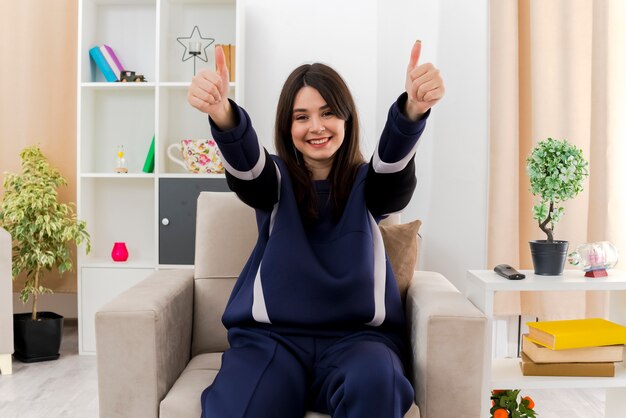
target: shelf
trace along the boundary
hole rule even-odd
[[[237,45],[236,38],[236,4],[235,0],[225,1],[194,1],[184,0],[180,1],[162,0],[161,5],[162,10],[159,31],[159,39],[160,51],[159,58],[160,80],[166,82],[177,82],[192,78],[194,67],[193,59],[182,60],[182,56],[185,51],[184,47],[176,39],[180,37],[189,37],[196,25],[199,29],[201,36],[205,38],[211,38],[215,41],[206,48],[206,57],[201,60],[196,60],[196,71],[202,68],[215,68],[214,55],[214,46],[218,44],[228,44]]]
[[[183,81],[179,82],[161,82],[158,84],[160,87],[175,88],[185,88],[185,89],[189,87],[191,83],[190,81]],[[229,85],[230,88],[236,88],[236,82],[230,82]]]
[[[159,178],[191,178],[195,179],[202,178],[225,178],[225,174],[200,174],[186,173],[188,174],[182,173],[163,173],[158,175]]]
[[[209,123],[206,115],[189,105],[187,101],[187,89],[173,88],[160,90],[159,99],[159,125],[157,135],[159,142],[156,152],[156,172],[165,173],[168,178],[172,174],[194,175],[170,159],[167,150],[174,144],[179,144],[182,139],[212,139]],[[173,154],[179,159],[183,159],[180,151],[173,150]]]
[[[80,217],[86,221],[88,230],[91,236],[92,253],[80,260],[89,264],[94,260],[109,260],[114,242],[126,242],[130,256],[130,260],[146,260],[149,265],[154,265],[156,260],[154,249],[156,233],[155,228],[155,209],[154,182],[147,178],[124,178],[122,182],[117,177],[82,178],[80,182],[81,189],[79,203]]]
[[[492,368],[491,389],[505,389],[509,388],[530,389],[565,389],[588,388],[607,388],[626,387],[626,369],[622,363],[617,363],[615,377],[569,377],[547,376],[523,376],[520,367],[520,359],[516,358],[509,358],[505,359],[492,359]]]
[[[149,260],[137,260],[122,262],[115,262],[110,259],[98,258],[91,259],[87,258],[87,259],[81,263],[81,268],[101,268],[124,269],[155,269],[155,263]]]
[[[93,89],[89,88],[84,90],[81,95],[81,104],[79,124],[80,128],[79,144],[80,148],[79,160],[80,172],[87,173],[112,173],[116,165],[117,151],[118,144],[123,144],[125,153],[126,166],[132,173],[141,173],[150,144],[155,131],[155,88],[101,88]]]
[[[170,3],[177,4],[175,3],[184,4],[198,4],[207,5],[226,4],[231,5],[235,3],[235,0],[169,0]]]
[[[526,278],[521,280],[508,280],[498,275],[494,271],[489,272],[474,270],[469,270],[468,279],[474,282],[482,289],[489,292],[496,291],[536,291],[591,290],[603,291],[606,290],[626,290],[626,273],[620,270],[608,270],[608,276],[599,278],[590,278],[584,277],[584,272],[577,270],[565,270],[561,276],[543,276],[535,275],[532,270],[520,270],[520,273],[526,274]],[[480,279],[476,279],[476,275],[480,275]]]
[[[79,13],[79,41],[81,69],[78,75],[82,82],[104,82],[101,84],[131,84],[129,83],[106,83],[101,72],[90,58],[88,51],[95,46],[109,45],[115,52],[124,69],[144,75],[149,82],[156,80],[156,63],[157,41],[155,36],[157,24],[157,0],[82,0],[80,4]]]
[[[521,280],[508,280],[498,275],[493,270],[468,270],[465,295],[486,316],[490,325],[493,321],[494,307],[494,296],[496,292],[519,291],[609,291],[609,319],[620,324],[626,324],[626,271],[612,269],[608,271],[609,275],[603,278],[586,278],[581,270],[565,270],[561,276],[540,276],[529,270],[519,271],[527,276]],[[519,358],[495,359],[490,356],[493,346],[491,329],[485,334],[486,350],[485,378],[483,382],[483,416],[488,416],[490,405],[488,401],[490,390],[495,389],[578,389],[589,388],[606,389],[606,412],[604,416],[612,418],[623,416],[623,411],[626,406],[626,369],[623,362],[616,363],[614,377],[550,376],[523,376]]]
[[[180,88],[188,88],[192,82],[188,81],[184,81],[182,82],[163,82],[159,83],[160,88],[161,87]]]
[[[154,179],[155,175],[152,173],[81,173],[80,176],[82,178],[90,178],[119,179],[130,179],[128,178],[137,179]]]
[[[149,5],[154,5],[155,1],[153,0],[93,0],[92,2],[97,5],[122,5],[135,4],[140,5],[144,4]]]
[[[135,89],[139,90],[144,89],[152,89],[156,87],[156,83],[152,82],[87,82],[81,83],[81,87],[85,89],[98,90],[131,90]]]

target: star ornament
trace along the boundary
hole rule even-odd
[[[185,48],[183,53],[182,60],[183,62],[191,58],[195,58],[196,56],[204,62],[208,62],[208,58],[206,53],[206,49],[216,41],[212,38],[206,38],[202,37],[198,26],[194,26],[191,35],[188,37],[178,37],[177,42],[181,44]],[[189,46],[195,43],[200,43],[201,47],[201,52],[194,54],[189,50]]]

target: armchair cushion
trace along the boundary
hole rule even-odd
[[[160,404],[160,409],[159,418],[173,418],[199,416],[200,412],[200,397],[203,390],[213,382],[221,365],[221,359],[222,353],[205,353],[193,357],[165,398]]]
[[[195,356],[202,353],[217,352],[225,351],[228,347],[227,335],[227,331],[221,321],[224,310],[237,278],[196,278],[194,288],[194,313],[191,355]]]
[[[222,353],[208,353],[201,354],[191,359],[189,363],[160,405],[159,418],[169,418],[192,417],[197,416],[201,413],[200,404],[200,397],[203,390],[213,382],[221,365],[221,357]],[[405,418],[419,418],[420,416],[418,408],[414,403],[405,415]],[[331,418],[327,415],[308,411],[304,418]]]

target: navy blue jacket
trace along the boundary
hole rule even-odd
[[[304,333],[340,334],[365,329],[376,330],[397,335],[404,332],[404,312],[397,285],[384,249],[384,245],[377,224],[385,215],[402,210],[410,200],[416,185],[414,157],[418,139],[424,129],[427,116],[417,122],[410,121],[401,112],[407,97],[404,93],[390,109],[387,122],[371,161],[359,168],[345,208],[338,222],[333,221],[328,203],[329,185],[327,181],[314,181],[318,196],[319,216],[313,225],[305,225],[301,219],[287,168],[278,156],[272,156],[260,145],[248,115],[242,108],[231,102],[238,119],[236,127],[228,131],[221,131],[211,122],[212,133],[220,149],[229,186],[245,202],[255,208],[258,227],[258,241],[236,283],[222,319],[227,328],[235,326],[259,326],[282,330],[297,330]]]

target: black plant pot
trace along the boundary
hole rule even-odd
[[[533,241],[529,241],[535,274],[540,275],[552,275],[554,276],[562,274],[567,256],[568,245],[569,245],[568,241],[554,241],[550,244],[545,240],[537,240]]]
[[[27,363],[58,359],[62,337],[63,321],[63,317],[53,312],[38,312],[38,319],[34,321],[31,318],[31,313],[24,313],[14,314],[14,356],[17,360]]]

